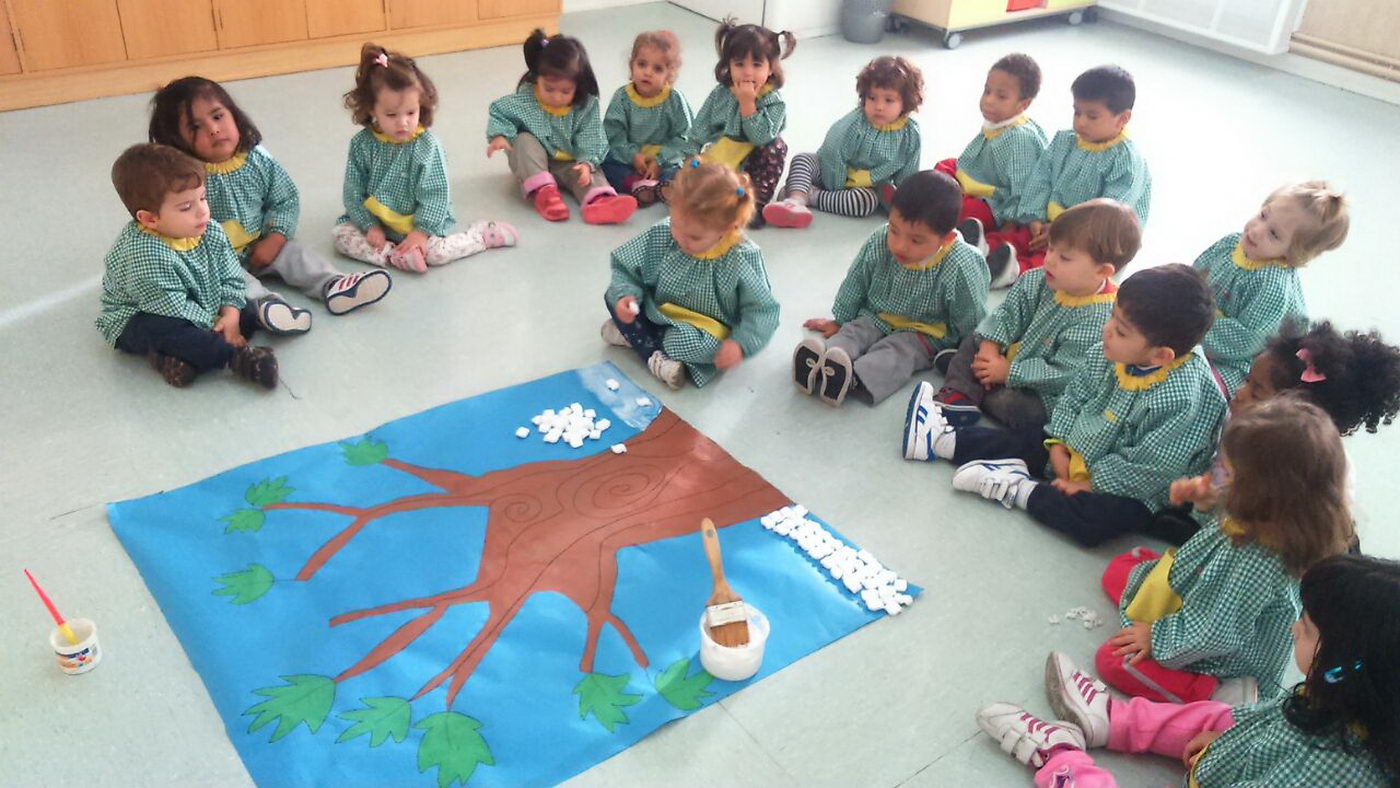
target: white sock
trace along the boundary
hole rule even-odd
[[[1028,509],[1028,501],[1031,494],[1035,490],[1039,483],[1031,480],[1026,480],[1019,484],[1016,491],[1016,495],[1015,504],[1017,508],[1024,510]]]
[[[786,197],[785,201],[798,205],[804,206],[808,205],[809,199],[809,194],[805,193],[792,193]]]
[[[932,450],[935,456],[942,459],[951,461],[954,456],[956,444],[956,432],[952,430],[947,430],[938,435],[933,441],[932,446]]]

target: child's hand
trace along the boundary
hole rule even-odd
[[[400,255],[406,255],[411,253],[413,249],[417,248],[426,259],[427,255],[426,243],[428,239],[428,235],[422,231],[415,229],[406,235],[404,239],[396,245],[396,252]]]
[[[246,345],[246,340],[239,331],[240,309],[230,305],[220,307],[219,316],[213,326],[212,331],[221,335],[226,342],[237,348]]]
[[[1108,645],[1117,647],[1113,652],[1113,656],[1131,656],[1127,664],[1130,666],[1135,665],[1151,655],[1151,622],[1136,622],[1121,630],[1108,641]]]
[[[1048,227],[1045,222],[1033,221],[1029,223],[1028,228],[1031,234],[1030,247],[1031,250],[1039,250],[1045,248],[1048,240]]]
[[[1056,478],[1051,483],[1052,486],[1066,495],[1071,496],[1086,492],[1092,492],[1092,483],[1089,481],[1072,481],[1066,478]]]
[[[759,88],[757,83],[747,81],[743,82],[735,82],[731,87],[731,91],[740,105],[740,115],[747,118],[756,112],[756,99]]]
[[[641,152],[639,152],[633,156],[632,165],[635,173],[642,178],[650,179],[654,177],[650,172],[652,166],[648,163],[655,164],[655,159]]]
[[[615,306],[614,311],[616,318],[625,324],[630,324],[635,321],[640,310],[640,306],[636,298],[632,296],[625,296],[619,299]]]
[[[498,151],[505,150],[509,152],[513,152],[513,148],[509,141],[503,136],[495,136],[489,143],[486,150],[486,154],[488,158]]]
[[[645,157],[646,170],[643,174],[644,178],[651,180],[658,180],[660,176],[660,168],[658,160],[653,156],[649,155]]]
[[[365,234],[366,240],[373,249],[378,250],[383,248],[387,242],[387,237],[382,226],[376,224],[367,230]]]
[[[253,246],[249,259],[249,265],[255,269],[261,269],[266,267],[274,261],[285,245],[287,238],[280,233],[273,232],[258,240]]]
[[[578,162],[571,167],[577,174],[578,180],[580,185],[586,187],[590,185],[591,181],[591,166],[586,162]]]
[[[1192,738],[1186,745],[1183,751],[1182,758],[1184,765],[1189,769],[1193,767],[1197,758],[1211,743],[1221,735],[1222,731],[1203,731]]]
[[[1067,481],[1069,478],[1069,471],[1070,455],[1067,447],[1063,444],[1053,444],[1049,450],[1050,462],[1056,478],[1056,480],[1063,480]]]
[[[1199,476],[1182,478],[1173,482],[1170,489],[1170,503],[1175,506],[1179,506],[1190,503],[1203,512],[1213,509],[1217,501],[1218,493],[1212,482],[1210,473]]]
[[[1009,377],[1010,361],[998,352],[990,355],[984,355],[980,353],[975,357],[971,364],[974,375],[985,388],[990,390],[997,385],[1004,385]]]
[[[714,358],[714,365],[721,370],[728,370],[738,365],[743,360],[743,353],[741,347],[736,341],[729,339],[722,343]]]
[[[814,318],[806,321],[803,324],[805,328],[821,333],[824,338],[829,338],[833,336],[840,330],[841,324],[833,320],[820,318]]]

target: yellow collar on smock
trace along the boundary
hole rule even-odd
[[[990,140],[997,138],[1010,128],[1022,125],[1029,121],[1029,117],[1023,114],[994,128],[984,128],[982,133],[985,139]]]
[[[892,122],[887,124],[871,124],[877,131],[886,132],[897,131],[904,128],[908,122],[908,116],[903,116]]]
[[[693,256],[695,259],[708,260],[716,259],[728,253],[733,246],[740,242],[742,235],[737,229],[722,239],[715,245],[706,251]]]
[[[424,133],[425,128],[420,124],[409,139],[405,140],[400,140],[388,135],[377,129],[370,127],[375,138],[382,142],[390,144],[405,144],[417,139],[420,135]]]
[[[248,158],[248,153],[244,152],[233,156],[222,162],[215,163],[209,162],[205,162],[206,174],[228,174],[236,171],[243,167],[246,163]]]
[[[175,251],[184,252],[190,251],[198,247],[202,241],[203,235],[185,238],[176,238],[165,235],[155,230],[150,229],[143,225],[138,224],[138,228],[143,232],[158,239]]]
[[[534,96],[540,108],[545,112],[556,117],[562,117],[570,113],[573,108],[572,104],[562,107],[557,107],[547,104],[539,92],[538,84],[536,84],[534,90]]]
[[[1099,289],[1095,293],[1084,296],[1072,296],[1059,291],[1054,292],[1055,301],[1061,306],[1075,308],[1093,304],[1112,303],[1116,300],[1117,287],[1111,279],[1105,278]]]
[[[1237,244],[1231,255],[1232,263],[1243,270],[1252,271],[1267,267],[1288,267],[1287,262],[1281,258],[1276,258],[1256,260],[1247,256],[1244,252],[1242,242]]]
[[[655,107],[665,102],[668,98],[671,92],[671,85],[664,86],[655,96],[648,98],[641,95],[635,88],[634,84],[630,82],[626,86],[626,93],[629,99],[637,106],[643,108],[650,108]]]
[[[1120,134],[1113,138],[1104,142],[1098,143],[1090,142],[1081,138],[1076,135],[1077,144],[1080,149],[1091,152],[1103,152],[1125,141],[1128,137],[1128,133],[1125,128]]]
[[[953,246],[957,243],[957,239],[955,238],[940,247],[938,251],[930,257],[923,261],[919,261],[912,263],[900,263],[905,269],[916,271],[928,270],[938,265],[946,256]]]
[[[1150,373],[1143,375],[1134,375],[1127,371],[1127,365],[1120,363],[1115,364],[1115,370],[1120,388],[1127,391],[1144,391],[1166,380],[1171,373],[1185,364],[1193,357],[1194,353],[1186,353],[1166,365],[1162,366]]]

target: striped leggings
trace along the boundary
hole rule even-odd
[[[817,155],[812,153],[800,153],[792,158],[789,176],[784,188],[784,197],[796,192],[805,192],[808,196],[807,205],[824,212],[853,217],[865,217],[874,213],[880,206],[880,197],[875,189],[865,187],[826,189],[821,184],[820,167]]]

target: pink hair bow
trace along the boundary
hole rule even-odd
[[[1305,363],[1305,368],[1300,377],[1300,380],[1305,383],[1318,383],[1327,380],[1326,375],[1318,371],[1315,366],[1310,351],[1305,348],[1301,348],[1296,352],[1296,357]]]
[[[386,52],[382,52],[375,58],[375,62],[380,66],[387,68],[388,64],[388,57]]]

